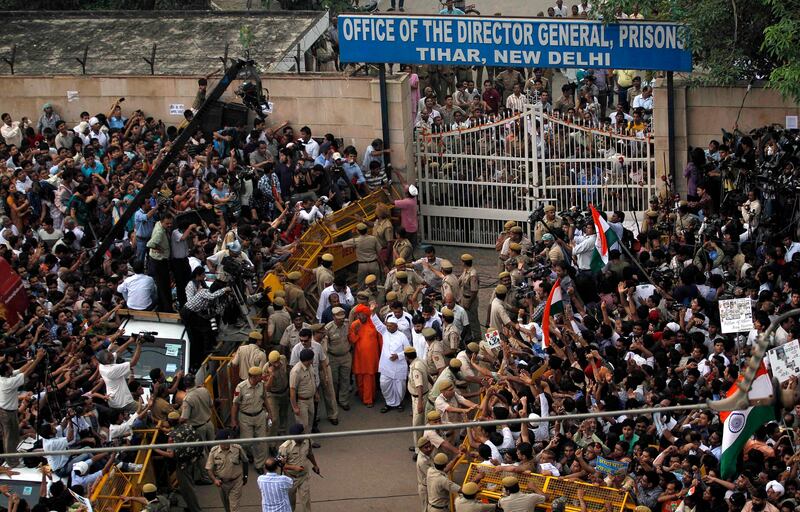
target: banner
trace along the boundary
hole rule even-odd
[[[679,24],[663,22],[626,21],[606,25],[596,20],[506,18],[467,16],[404,16],[365,14],[343,14],[338,16],[340,60],[344,62],[467,65],[480,65],[506,67],[606,68],[644,70],[692,71],[691,54],[686,44],[683,27]]]
[[[597,456],[595,469],[600,472],[610,475],[624,474],[627,473],[628,466],[627,462],[614,461],[600,456]]]
[[[718,301],[721,329],[722,334],[743,332],[753,329],[753,316],[751,298],[722,300]]]
[[[27,291],[23,286],[21,278],[4,258],[0,258],[0,317],[6,321],[8,326],[12,326],[22,319],[22,317],[29,304]]]

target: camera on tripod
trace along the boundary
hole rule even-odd
[[[560,212],[558,215],[564,219],[570,224],[574,225],[576,229],[581,230],[587,225],[587,214],[580,211],[576,208],[571,209]]]
[[[242,260],[237,259],[231,256],[226,256],[222,261],[222,267],[225,272],[231,276],[237,279],[249,280],[255,277],[255,269]]]

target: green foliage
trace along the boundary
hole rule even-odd
[[[613,14],[619,7],[625,12],[630,12],[633,4],[638,3],[645,17],[678,22],[684,24],[693,55],[695,70],[691,78],[694,82],[719,85],[729,85],[741,80],[768,79],[771,86],[778,90],[785,96],[800,102],[800,0],[642,0],[637,2],[632,0],[610,0],[600,8],[604,19],[613,19]]]
[[[252,44],[254,37],[252,29],[250,26],[241,26],[239,32],[239,41],[243,49],[246,50],[250,48]]]

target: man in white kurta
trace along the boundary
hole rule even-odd
[[[398,328],[397,320],[390,314],[385,325],[375,313],[373,308],[371,319],[376,329],[383,339],[378,371],[380,372],[380,388],[387,405],[381,409],[382,414],[394,408],[402,410],[402,403],[405,392],[408,369],[404,354],[405,347],[410,345],[408,338]]]

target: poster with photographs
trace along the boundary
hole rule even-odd
[[[721,331],[723,334],[744,332],[753,329],[753,316],[751,302],[750,298],[719,300],[719,311],[721,326]]]
[[[800,375],[800,343],[796,340],[790,342],[772,349],[767,352],[773,375],[781,384],[794,375]]]

